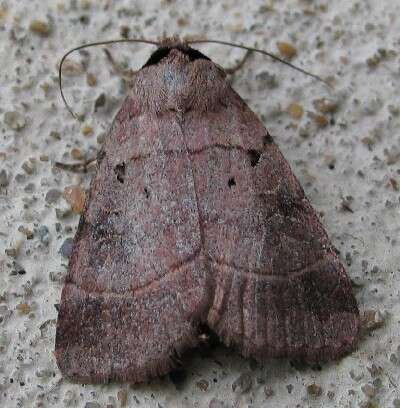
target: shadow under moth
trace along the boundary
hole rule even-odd
[[[56,332],[55,353],[58,365],[64,376],[85,383],[101,383],[112,381],[143,382],[171,371],[182,353],[198,345],[202,327],[206,326],[216,333],[225,345],[233,347],[244,356],[262,361],[268,358],[286,357],[312,363],[338,359],[353,349],[359,338],[360,318],[350,281],[324,229],[287,162],[261,122],[227,82],[225,72],[207,57],[183,41],[163,41],[144,66],[134,75],[130,91],[114,120],[97,160],[97,167],[79,224],[62,293]]]

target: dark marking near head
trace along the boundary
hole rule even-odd
[[[187,376],[187,374],[185,370],[181,368],[177,369],[173,370],[175,371],[170,372],[169,377],[171,381],[175,386],[177,390],[181,390],[184,388],[184,384],[186,380]]]
[[[311,370],[316,371],[321,371],[322,369],[321,365],[315,363],[313,364],[308,363],[308,362],[303,359],[299,358],[300,359],[294,359],[289,362],[292,367],[299,371]]]
[[[231,189],[231,187],[236,185],[236,182],[234,177],[230,177],[232,178],[229,178],[228,183],[228,185]]]
[[[273,143],[273,139],[271,135],[267,132],[267,133],[263,138],[263,142],[264,146],[268,145],[272,143]]]
[[[251,150],[248,150],[248,154],[250,158],[250,163],[252,167],[255,167],[258,163],[261,156],[261,152],[258,151],[253,149],[249,149]]]
[[[114,173],[116,174],[117,178],[117,179],[120,183],[124,183],[125,173],[125,164],[123,161],[121,164],[117,164],[114,169]]]
[[[97,160],[97,164],[100,165],[103,159],[105,158],[106,154],[104,150],[100,150],[97,155],[96,160]]]
[[[199,51],[188,47],[178,47],[180,46],[172,48],[170,47],[161,47],[156,50],[150,57],[146,63],[142,68],[157,64],[164,58],[167,57],[170,51],[175,48],[179,50],[186,55],[189,56],[190,62],[198,59],[202,59],[211,60]]]

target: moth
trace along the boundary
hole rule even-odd
[[[183,41],[172,40],[162,42],[146,63],[133,77],[131,89],[114,120],[97,160],[97,166],[80,220],[61,297],[55,343],[55,356],[63,376],[85,383],[101,383],[112,381],[143,382],[172,371],[183,352],[198,345],[202,327],[206,326],[218,335],[225,345],[236,349],[241,355],[261,361],[270,358],[291,358],[313,363],[337,359],[354,349],[359,337],[360,321],[358,309],[348,276],[315,211],[306,197],[302,188],[268,131],[226,80],[226,73],[209,58]]]

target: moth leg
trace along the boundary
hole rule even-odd
[[[104,48],[104,52],[109,62],[117,75],[118,75],[128,82],[130,82],[134,76],[134,75],[138,72],[131,69],[127,69],[123,68],[121,64],[116,61],[110,51]]]
[[[251,53],[251,51],[247,51],[243,58],[240,60],[233,66],[229,68],[224,68],[225,73],[228,75],[232,75],[236,73],[236,71],[237,71],[242,68],[246,61],[249,57]]]
[[[92,157],[80,163],[68,163],[56,162],[55,165],[58,168],[69,171],[77,173],[85,173],[89,170],[88,169],[92,164],[97,162],[97,157]]]

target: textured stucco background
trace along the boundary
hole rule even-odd
[[[290,0],[280,1],[189,1],[35,0],[1,0],[0,6],[0,407],[213,407],[400,407],[400,201],[400,57],[399,2],[391,0],[335,1]],[[292,62],[329,79],[333,89],[261,56],[253,55],[233,79],[233,86],[262,119],[294,170],[312,203],[319,213],[351,276],[366,328],[358,349],[343,360],[319,368],[299,367],[287,361],[269,361],[261,366],[241,358],[230,350],[218,348],[204,355],[194,351],[185,364],[185,373],[173,381],[167,377],[143,386],[120,384],[98,386],[71,384],[60,376],[53,354],[57,310],[70,244],[80,217],[70,209],[79,210],[83,190],[88,186],[91,174],[76,174],[54,168],[55,161],[75,162],[95,154],[126,91],[123,80],[112,69],[100,47],[73,55],[65,71],[65,92],[74,110],[84,117],[82,124],[74,120],[64,107],[57,88],[57,69],[61,56],[70,48],[87,42],[116,38],[127,34],[154,39],[161,36],[194,34],[239,42],[278,52],[277,42],[287,42],[297,49]],[[143,45],[110,46],[116,60],[127,68],[139,68],[153,49]],[[243,54],[240,50],[211,45],[199,48],[216,62],[226,67],[233,65]]]

